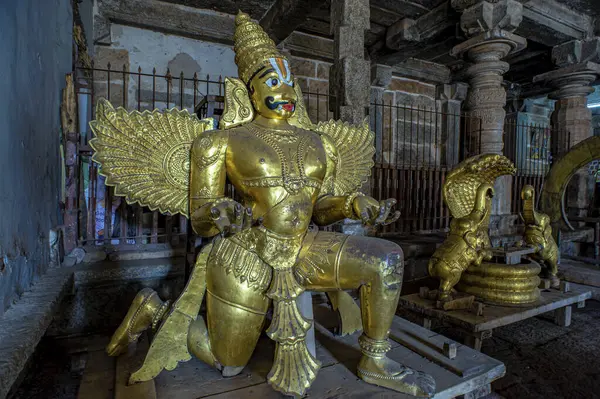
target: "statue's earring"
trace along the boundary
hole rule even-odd
[[[244,83],[239,79],[233,78],[225,78],[225,104],[223,114],[220,121],[219,127],[222,129],[229,129],[252,121],[254,117],[254,110],[252,101],[249,95],[248,89]]]

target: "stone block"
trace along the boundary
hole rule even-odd
[[[350,26],[354,29],[359,30],[363,33],[370,28],[370,2],[367,0],[342,0],[332,2],[330,13],[332,27],[341,25]]]
[[[452,84],[445,84],[436,86],[436,98],[443,100],[449,100],[464,101],[467,97],[469,85],[466,83],[460,82]]]
[[[300,87],[303,93],[305,93],[309,91],[308,79],[300,77],[296,77],[296,83],[299,84]]]
[[[298,76],[310,78],[314,78],[316,75],[316,63],[315,61],[303,58],[292,57],[290,61],[292,70],[295,76]]]
[[[427,96],[419,95],[415,95],[402,92],[395,92],[395,101],[396,105],[402,107],[412,108],[415,110],[407,110],[407,118],[413,117],[416,118],[418,113],[420,114],[423,109],[432,110],[436,110],[436,101],[432,98]],[[403,110],[399,110],[400,113],[403,113]]]
[[[398,91],[415,94],[426,95],[424,96],[435,97],[436,91],[436,87],[433,85],[427,84],[417,81],[398,78],[393,78],[389,86],[389,90]]]
[[[334,36],[334,59],[343,59],[349,57],[364,58],[364,33],[363,31],[350,26],[341,26],[336,28],[337,31]]]
[[[316,77],[320,79],[330,80],[329,79],[329,72],[331,64],[329,63],[318,62],[317,65],[317,73]]]
[[[107,47],[96,46],[96,52],[94,58],[94,68],[109,69],[108,66],[110,63],[110,69],[115,72],[111,72],[111,80],[118,77],[117,73],[122,73],[124,65],[128,72],[130,69],[129,50],[121,49],[115,49]],[[94,75],[94,81],[106,81],[108,77],[106,72],[96,72]]]
[[[582,43],[582,62],[588,61],[597,63],[600,62],[600,37],[594,37],[593,39],[587,40]]]
[[[378,64],[371,65],[371,85],[384,88],[388,87],[392,80],[392,67],[390,66]]]
[[[386,46],[393,49],[400,48],[399,44],[403,42],[420,42],[420,35],[416,19],[404,18],[388,28],[386,35]]]
[[[463,11],[461,18],[461,28],[467,35],[472,36],[494,29],[500,29],[511,32],[517,29],[523,18],[523,5],[519,2],[515,0],[499,0],[494,2],[482,1],[469,7]]]
[[[553,47],[552,52],[552,60],[555,65],[560,68],[581,62],[582,56],[582,51],[583,45],[582,41],[578,40],[573,40]]]
[[[311,94],[319,94],[323,96],[328,96],[329,90],[329,81],[326,80],[308,79],[308,83],[309,91]]]
[[[333,40],[314,35],[297,32],[293,32],[284,42],[285,49],[290,51],[293,55],[313,58],[330,62],[333,60],[333,47],[334,43]]]
[[[368,104],[369,94],[369,75],[370,62],[361,58],[345,58],[342,62],[342,68],[339,72],[339,90],[337,94],[337,99],[344,105],[349,105],[362,106]]]

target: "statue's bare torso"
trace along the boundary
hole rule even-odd
[[[295,235],[306,231],[311,220],[313,207],[319,194],[319,189],[326,175],[326,154],[320,137],[317,133],[297,128],[281,133],[273,131],[258,131],[250,126],[244,126],[229,131],[225,165],[228,178],[243,199],[243,205],[252,208],[255,217],[262,217],[264,226],[270,230],[283,235]]]

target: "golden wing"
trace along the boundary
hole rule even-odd
[[[169,109],[163,112],[158,111],[128,112],[120,106],[116,111],[108,101],[101,99],[96,107],[96,120],[89,123],[96,137],[89,142],[94,151],[93,160],[101,165],[100,174],[106,177],[106,184],[115,187],[115,195],[124,196],[129,204],[137,203],[167,214],[181,214],[188,217],[188,206],[190,163],[190,151],[193,142],[202,132],[216,128],[213,118],[200,119],[186,110]]]
[[[334,179],[334,195],[346,195],[357,191],[367,180],[371,174],[371,170],[374,164],[373,157],[375,153],[374,140],[374,133],[370,130],[366,119],[361,126],[353,126],[345,122],[331,120],[327,122],[320,122],[313,130],[328,136],[330,138],[337,150],[336,171]]]
[[[482,154],[467,159],[457,165],[453,170],[448,173],[443,188],[443,195],[446,203],[450,209],[453,217],[458,218],[467,216],[473,209],[475,202],[478,187],[482,184],[487,183],[493,186],[497,178],[503,175],[514,175],[516,169],[513,163],[507,158],[501,155],[493,154]]]

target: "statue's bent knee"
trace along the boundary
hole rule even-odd
[[[225,367],[241,367],[247,364],[261,334],[266,313],[269,306],[269,300],[260,287],[249,286],[247,280],[243,280],[232,271],[228,271],[226,266],[217,258],[212,258],[209,262],[207,283],[207,320],[211,349],[218,362]]]
[[[377,271],[377,276],[386,288],[393,290],[400,289],[403,277],[404,266],[403,257],[403,252],[400,246],[393,242],[379,239],[376,248],[376,258],[378,259],[376,271]]]

